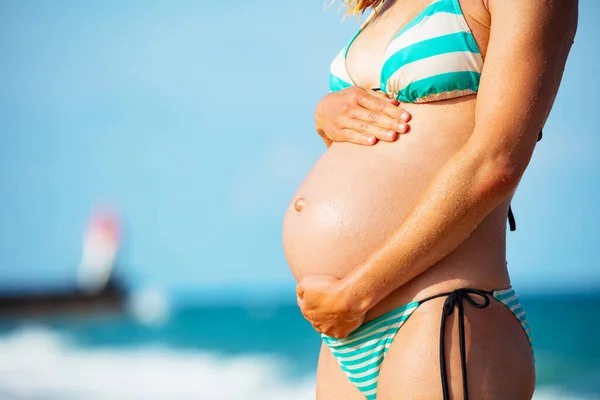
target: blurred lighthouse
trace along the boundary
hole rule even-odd
[[[81,313],[87,316],[102,312],[122,311],[125,294],[122,282],[115,277],[114,268],[121,241],[121,225],[119,217],[113,212],[97,212],[91,216],[83,236],[82,252],[76,279],[76,286],[71,289],[63,290],[53,290],[49,288],[33,291],[26,291],[6,296],[0,296],[0,314],[18,315],[63,314]]]
[[[115,212],[102,211],[92,215],[84,233],[81,260],[79,265],[78,278],[78,285],[80,290],[89,295],[93,295],[102,291],[108,283],[111,277],[120,245],[121,235],[121,225],[120,220]]]

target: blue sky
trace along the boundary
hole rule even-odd
[[[0,290],[72,285],[80,253],[82,233],[92,207],[101,204],[113,204],[123,216],[125,241],[119,269],[131,286],[154,285],[171,291],[248,290],[286,290],[294,285],[283,256],[280,236],[282,215],[298,184],[325,149],[313,128],[313,107],[327,91],[329,63],[358,27],[352,17],[342,23],[336,5],[325,12],[322,0],[279,3],[263,1],[241,2],[109,0],[104,2],[7,0],[0,3],[0,263]],[[513,202],[519,230],[508,235],[508,257],[514,285],[526,291],[600,289],[600,263],[593,248],[599,244],[600,140],[596,126],[599,104],[598,50],[600,3],[594,0],[581,0],[579,29],[556,103],[536,153]]]

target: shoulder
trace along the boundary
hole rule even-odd
[[[509,19],[516,23],[527,22],[529,21],[534,22],[541,28],[548,28],[548,26],[555,23],[559,24],[556,28],[576,29],[577,22],[578,0],[529,0],[525,1],[519,0],[478,0],[484,2],[490,15],[494,20],[499,19]]]
[[[493,21],[491,28],[492,36],[509,39],[515,42],[521,42],[530,45],[530,51],[541,51],[548,55],[555,54],[566,54],[573,43],[577,28],[578,14],[578,0],[487,0],[489,12]]]

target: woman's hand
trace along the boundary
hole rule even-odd
[[[313,326],[318,332],[339,339],[344,338],[363,324],[367,310],[362,307],[362,302],[350,293],[341,279],[327,275],[318,275],[316,276],[309,276],[301,280],[296,288],[297,301],[303,315]]]
[[[398,107],[400,102],[380,92],[368,90],[353,86],[343,90],[326,95],[318,104],[315,113],[315,120],[317,131],[329,146],[333,142],[349,142],[366,145],[373,145],[379,140],[391,142],[395,140],[398,133],[402,134],[408,132],[408,127],[407,123],[410,119],[410,114]]]

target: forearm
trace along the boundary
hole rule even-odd
[[[351,272],[343,281],[368,310],[392,292],[429,268],[457,248],[495,207],[513,191],[518,181],[519,171],[507,167],[509,163],[502,161],[501,157],[482,151],[479,145],[468,143],[442,167],[396,231],[370,256],[366,262]]]

